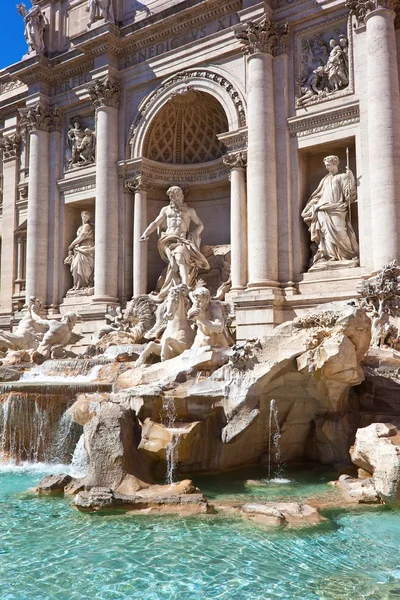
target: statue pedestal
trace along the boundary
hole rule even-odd
[[[72,348],[74,352],[82,353],[86,351],[87,346],[92,344],[99,329],[105,325],[105,316],[110,306],[117,306],[116,304],[100,303],[92,303],[93,296],[66,296],[60,306],[60,312],[62,316],[68,312],[74,312],[78,314],[79,320],[75,327],[74,331],[84,337],[79,343],[79,346]]]
[[[340,260],[334,261],[336,260],[327,261],[329,260],[320,260],[316,263],[310,267],[309,272],[318,271],[326,271],[342,269],[354,268],[359,266],[359,258],[355,258],[350,260]]]

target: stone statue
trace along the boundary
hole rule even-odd
[[[62,349],[70,343],[73,334],[72,331],[79,317],[74,312],[68,312],[62,317],[60,321],[54,319],[50,320],[41,319],[36,313],[33,313],[33,317],[38,324],[48,328],[42,340],[36,351],[47,359],[51,357],[58,358],[62,357]]]
[[[330,45],[331,51],[324,71],[327,73],[331,91],[338,91],[342,88],[347,86],[349,81],[348,78],[348,62],[346,63],[343,50],[336,40],[332,38],[330,41]]]
[[[30,51],[34,51],[39,54],[43,54],[45,50],[44,36],[45,24],[45,18],[40,8],[37,4],[37,0],[32,0],[32,8],[28,11],[24,3],[17,5],[17,9],[20,15],[24,17],[24,32]]]
[[[188,289],[186,285],[182,284],[175,286],[171,286],[166,301],[166,310],[167,326],[163,334],[159,343],[150,341],[137,360],[134,366],[139,366],[143,365],[151,354],[155,354],[161,356],[162,361],[168,360],[181,354],[187,349],[191,347],[195,337],[195,334],[188,321]]]
[[[168,267],[165,279],[158,295],[159,300],[164,299],[173,285],[183,284],[192,289],[199,269],[209,269],[208,260],[200,253],[200,235],[204,228],[203,224],[193,208],[189,208],[184,201],[184,194],[181,188],[177,186],[173,186],[168,189],[167,194],[170,199],[170,204],[162,209],[158,216],[146,229],[140,239],[145,242],[151,233],[160,228],[166,228],[159,237],[158,248],[160,254],[164,261],[168,263]],[[190,231],[191,222],[196,228]]]
[[[3,331],[0,332],[0,349],[15,351],[36,349],[43,338],[43,334],[47,331],[47,326],[39,323],[34,317],[40,314],[42,307],[41,303],[37,298],[31,297],[29,301],[28,308],[14,333]]]
[[[316,247],[316,251],[312,259],[312,266],[321,261],[339,261],[352,260],[358,258],[358,246],[355,234],[350,221],[349,212],[350,204],[356,201],[357,195],[355,178],[352,172],[346,166],[346,173],[339,173],[339,158],[335,156],[328,156],[323,160],[329,173],[322,180],[310,198],[301,214],[310,231],[311,240]]]
[[[324,67],[320,66],[311,72],[307,79],[301,87],[302,96],[296,99],[296,106],[301,106],[309,99],[316,95],[320,95],[324,93],[325,89],[324,83],[326,78]]]
[[[190,292],[189,296],[193,304],[187,315],[189,319],[194,320],[197,327],[197,333],[192,348],[198,348],[206,346],[218,346],[227,347],[233,344],[233,340],[230,337],[226,326],[224,313],[220,304],[211,300],[211,295],[208,289],[204,287],[197,287],[194,291]]]
[[[72,295],[79,293],[89,295],[90,291],[94,285],[94,257],[95,253],[94,240],[94,228],[91,222],[91,214],[87,211],[82,211],[81,216],[82,220],[82,224],[77,231],[77,236],[70,245],[68,249],[69,253],[64,262],[66,264],[70,265],[70,269],[73,277],[73,288],[68,292]]]
[[[69,144],[71,148],[71,157],[68,164],[69,169],[78,166],[84,166],[95,161],[95,150],[96,142],[94,133],[89,128],[83,129],[78,120],[76,121],[73,128],[70,129],[67,134]]]
[[[114,10],[113,7],[112,0],[88,0],[88,5],[85,11],[89,12],[89,18],[88,27],[90,28],[92,24],[96,21],[104,18],[105,21],[114,24],[115,22]]]

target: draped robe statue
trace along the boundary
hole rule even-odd
[[[92,215],[86,211],[81,212],[82,224],[78,229],[76,238],[70,245],[68,249],[69,253],[65,260],[65,264],[69,264],[73,279],[73,287],[70,291],[72,294],[81,291],[88,290],[94,286],[94,231],[93,226],[90,221]]]
[[[355,201],[357,196],[355,179],[353,174],[346,166],[346,173],[339,173],[339,160],[337,156],[328,156],[323,160],[329,173],[322,180],[310,198],[301,214],[309,229],[311,240],[316,246],[316,251],[312,260],[313,265],[319,261],[346,261],[358,258],[358,245],[354,231],[350,221],[349,212],[350,204]]]
[[[150,234],[157,229],[165,228],[160,235],[158,243],[158,250],[163,260],[168,263],[167,273],[157,299],[161,301],[167,296],[171,286],[182,284],[192,288],[195,282],[198,269],[209,269],[208,260],[200,253],[200,235],[204,228],[203,224],[193,208],[189,208],[184,201],[184,195],[182,189],[177,186],[173,186],[168,189],[167,194],[170,199],[170,204],[162,209],[158,216],[146,229],[140,238],[143,242],[147,240]],[[196,228],[190,231],[191,222]]]

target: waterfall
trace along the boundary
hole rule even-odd
[[[70,474],[74,477],[78,478],[82,478],[86,476],[88,472],[89,461],[89,457],[86,450],[84,443],[84,433],[80,437],[73,454],[71,465]]]
[[[271,399],[270,403],[268,436],[268,480],[282,478],[281,450],[280,445],[280,441],[281,435],[278,417],[278,411],[276,403],[274,399]],[[274,476],[272,479],[272,456],[274,453],[274,459],[273,464],[275,465]]]
[[[179,436],[172,433],[172,438],[166,449],[166,461],[167,465],[166,472],[166,480],[167,484],[172,484],[174,481],[177,465],[178,454]],[[167,429],[172,429],[176,421],[177,417],[175,402],[174,397],[165,395],[163,399],[162,409],[163,415],[161,421]]]
[[[57,393],[40,393],[13,391],[5,393],[3,389],[0,398],[0,462],[14,462],[19,463],[27,461],[32,463],[43,462],[69,462],[77,439],[77,426],[70,421],[67,416],[62,416],[70,400]]]

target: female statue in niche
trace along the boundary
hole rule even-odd
[[[68,292],[72,295],[79,293],[90,295],[90,291],[94,284],[94,255],[95,251],[94,244],[94,228],[91,222],[91,214],[87,211],[82,211],[81,216],[82,220],[82,224],[77,231],[77,236],[70,245],[68,249],[69,253],[64,262],[65,264],[69,264],[73,279],[73,288]]]
[[[346,261],[358,258],[358,245],[354,231],[350,221],[350,204],[356,201],[357,195],[355,178],[351,170],[347,166],[345,173],[339,173],[339,158],[335,156],[327,156],[324,161],[328,174],[322,180],[310,198],[301,214],[309,229],[311,240],[315,248],[315,253],[311,261],[313,266],[320,261]]]

